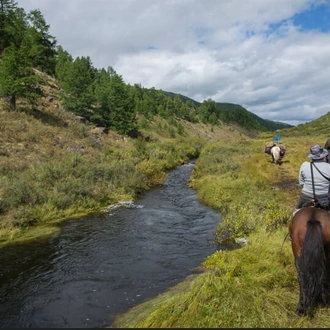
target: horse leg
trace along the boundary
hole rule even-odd
[[[278,153],[280,152],[276,153],[276,156],[275,163],[278,164],[280,159],[280,153]]]

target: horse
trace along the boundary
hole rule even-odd
[[[272,162],[276,164],[278,164],[280,159],[281,159],[281,149],[280,147],[275,145],[275,146],[272,147],[270,151],[272,158]]]
[[[296,269],[298,273],[298,280],[300,288],[299,299],[296,312],[300,316],[304,315],[319,304],[324,304],[329,303],[330,293],[330,214],[326,210],[312,206],[307,206],[302,208],[294,214],[289,225],[289,235],[291,239],[291,245]]]

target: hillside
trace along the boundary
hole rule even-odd
[[[324,115],[310,122],[302,124],[300,124],[294,127],[288,129],[288,128],[281,130],[281,134],[285,136],[302,136],[300,135],[313,136],[324,135],[330,137],[330,129],[329,131],[330,123],[330,112],[329,112]]]
[[[266,131],[275,131],[279,129],[294,127],[292,125],[276,121],[267,120],[260,117],[249,111],[240,105],[231,103],[221,102],[216,102],[220,109],[220,111],[226,119],[226,123],[228,123],[241,126],[243,128],[249,128],[249,130]],[[199,107],[201,103],[180,94],[169,92],[163,92],[167,95],[173,98],[177,95],[185,102],[189,101],[196,106]]]
[[[33,105],[28,104],[23,100],[17,100],[17,111],[11,111],[3,101],[0,107],[0,125],[2,134],[0,136],[0,171],[3,173],[11,169],[24,170],[27,165],[25,159],[38,163],[50,161],[53,157],[58,158],[73,151],[77,151],[92,154],[97,153],[100,147],[114,144],[118,149],[128,145],[133,141],[111,130],[104,130],[92,124],[82,122],[80,117],[66,111],[61,105],[59,94],[60,88],[54,78],[35,70],[39,74],[43,76],[43,80],[39,87],[42,94],[39,100]],[[238,140],[249,135],[247,131],[238,125],[228,125],[214,126],[211,130],[209,125],[198,123],[192,123],[180,120],[184,128],[184,138],[196,137],[214,141],[222,139]],[[161,141],[171,137],[170,123],[158,116],[149,121],[147,127],[139,128],[142,135],[148,138]],[[144,119],[140,115],[140,120]]]
[[[12,170],[23,170],[35,163],[46,163],[54,158],[59,158],[66,154],[76,150],[82,151],[85,153],[95,153],[94,143],[100,144],[107,143],[107,140],[118,141],[122,141],[122,137],[112,131],[107,135],[93,132],[93,127],[80,122],[78,117],[64,110],[60,104],[58,95],[59,91],[59,87],[54,80],[47,76],[47,78],[41,86],[43,94],[34,106],[28,104],[24,101],[18,99],[18,104],[17,111],[11,111],[4,103],[0,109],[1,125],[0,146],[0,172],[5,173]]]

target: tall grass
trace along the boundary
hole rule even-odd
[[[244,144],[232,145],[225,143],[210,143],[203,148],[197,161],[189,184],[196,190],[201,201],[219,210],[222,216],[216,231],[214,239],[219,242],[228,241],[232,242],[244,237],[248,243],[232,251],[218,251],[207,257],[201,266],[204,271],[201,275],[190,276],[184,281],[166,292],[131,309],[128,313],[117,316],[111,327],[148,328],[177,328],[181,327],[202,328],[273,328],[330,327],[330,307],[319,308],[313,319],[307,316],[299,317],[295,313],[299,295],[299,286],[290,243],[286,238],[289,223],[300,189],[297,185],[299,168],[302,161],[307,160],[306,153],[312,144],[319,143],[323,145],[328,137],[324,135],[311,136],[307,135],[291,136],[282,133],[282,138],[287,146],[287,152],[281,165],[273,164],[269,155],[263,152],[264,143],[273,137],[264,133],[260,136]]]
[[[102,210],[110,205],[123,200],[133,200],[142,192],[163,182],[168,170],[188,161],[192,157],[197,157],[201,142],[194,139],[188,140],[173,139],[162,142],[158,141],[148,143],[137,141],[124,151],[109,146],[92,155],[85,153],[69,153],[61,158],[55,158],[50,162],[26,166],[24,170],[17,171],[12,168],[7,174],[0,177],[0,242],[6,243],[14,238],[12,233],[8,234],[9,230],[24,229],[43,223],[51,223],[60,219]],[[16,237],[21,231],[14,230]]]

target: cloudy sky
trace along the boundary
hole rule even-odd
[[[49,31],[61,46],[74,57],[89,56],[95,68],[113,68],[128,83],[182,94],[199,102],[209,99],[216,101],[239,104],[263,119],[285,122],[294,125],[314,120],[330,111],[330,0],[15,0],[27,12],[34,9],[39,9],[50,27]]]

